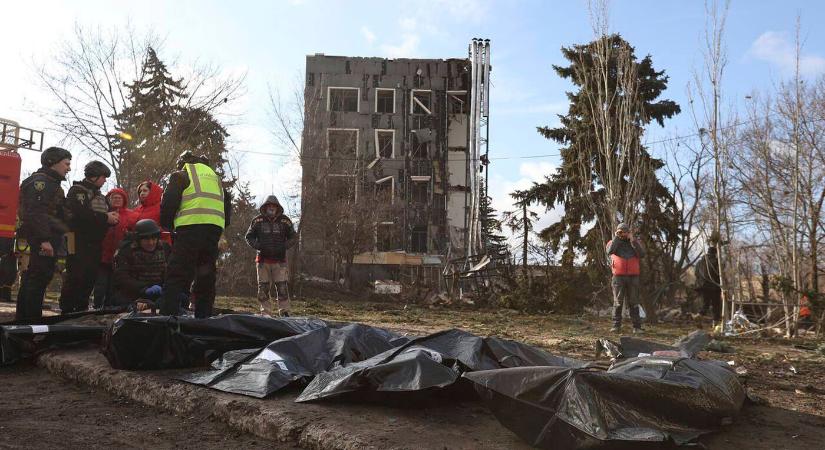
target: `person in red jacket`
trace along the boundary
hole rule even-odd
[[[163,189],[156,183],[149,181],[143,181],[138,187],[138,195],[140,204],[135,208],[132,226],[139,220],[150,219],[160,224],[160,206],[163,193]]]
[[[128,202],[128,195],[126,191],[120,188],[114,188],[107,193],[106,197],[111,211],[117,212],[119,216],[119,223],[109,227],[102,244],[101,262],[94,290],[94,305],[96,309],[114,305],[113,291],[112,287],[113,257],[115,252],[120,245],[126,234],[128,228],[133,221],[134,212],[127,208]]]
[[[640,264],[640,259],[645,253],[641,244],[634,236],[628,225],[619,223],[615,236],[607,245],[607,254],[611,261],[612,280],[611,282],[614,298],[613,325],[612,332],[619,332],[621,328],[623,305],[627,304],[633,325],[635,333],[643,331],[639,312]]]

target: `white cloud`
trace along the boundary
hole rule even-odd
[[[785,74],[791,74],[794,72],[796,63],[795,58],[795,44],[787,32],[781,32],[767,31],[759,36],[753,43],[748,51],[747,55],[756,59],[767,62],[777,67]],[[825,72],[825,58],[816,55],[801,53],[799,62],[800,68],[800,73],[805,76],[812,76]]]
[[[373,44],[376,38],[376,35],[369,29],[365,26],[362,26],[360,30],[361,33],[363,37],[364,37],[368,44]]]
[[[489,2],[485,0],[436,0],[437,7],[433,9],[443,11],[457,21],[478,23],[487,17],[489,10]]]
[[[555,172],[557,166],[548,162],[524,162],[519,166],[519,179],[506,179],[499,175],[491,175],[489,190],[491,198],[491,204],[500,216],[505,211],[515,211],[514,201],[510,195],[513,191],[527,189],[535,183],[544,181],[545,177]],[[533,205],[529,209],[538,214],[539,218],[535,226],[535,230],[539,231],[558,221],[563,211],[562,206],[546,212],[543,206]],[[504,234],[512,239],[512,233],[505,229]]]
[[[417,20],[414,18],[403,18],[399,20],[399,24],[402,29],[408,31],[414,31],[417,27]]]
[[[381,50],[388,58],[396,58],[415,57],[420,41],[419,35],[409,33],[402,35],[402,42],[398,45],[391,45],[385,44],[381,46]]]

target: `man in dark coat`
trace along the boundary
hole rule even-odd
[[[119,215],[114,210],[110,212],[108,202],[99,190],[111,174],[110,169],[101,161],[93,161],[84,166],[84,180],[74,183],[67,194],[65,205],[65,215],[70,228],[74,235],[74,252],[69,254],[66,259],[66,278],[62,288],[59,302],[63,314],[88,310],[89,301],[97,276],[102,254],[102,243],[110,225],[116,225],[119,221]]]
[[[231,212],[231,196],[222,186],[222,181],[216,172],[209,166],[206,158],[187,151],[178,156],[178,171],[171,174],[169,183],[162,197],[160,212],[161,226],[165,229],[174,230],[174,239],[161,301],[161,315],[176,315],[180,313],[181,296],[187,292],[191,285],[195,301],[195,317],[200,318],[212,317],[215,298],[216,264],[219,253],[218,244],[224,228],[229,225]]]
[[[718,255],[716,247],[712,244],[707,250],[706,254],[695,263],[696,285],[696,289],[703,299],[702,315],[706,315],[710,309],[714,325],[720,321],[721,317],[721,283],[718,259]]]
[[[58,253],[63,252],[63,235],[68,229],[63,219],[64,192],[60,184],[65,178],[71,167],[71,153],[60,147],[50,147],[41,154],[41,168],[21,183],[19,212],[20,226],[17,236],[26,240],[31,250],[28,266],[22,275],[17,298],[16,320],[28,320],[42,317],[43,300],[46,289],[54,274]]]
[[[288,270],[286,256],[287,249],[293,246],[296,241],[297,236],[291,220],[283,214],[284,210],[276,196],[270,195],[264,200],[259,209],[261,214],[253,219],[245,236],[247,243],[253,248],[257,250],[256,261],[258,284],[258,297],[260,304],[261,314],[272,315],[272,305],[270,301],[270,291],[274,284],[276,291],[275,296],[278,306],[278,315],[283,316],[289,316]]]
[[[166,278],[166,268],[172,248],[160,239],[161,229],[152,219],[142,219],[135,224],[133,235],[125,240],[114,256],[114,282],[115,298],[118,306],[128,305],[140,299],[156,302],[161,298],[163,292],[162,287]]]
[[[614,237],[606,246],[607,254],[611,261],[611,267],[612,277],[611,284],[614,296],[613,325],[611,331],[618,333],[621,329],[623,306],[627,305],[632,322],[634,334],[642,332],[642,322],[639,311],[640,269],[640,259],[645,255],[645,251],[638,239],[635,238],[629,226],[623,223],[619,223]]]

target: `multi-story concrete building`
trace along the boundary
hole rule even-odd
[[[471,59],[393,59],[316,55],[306,59],[305,121],[302,148],[302,271],[326,278],[342,275],[341,267],[350,266],[352,279],[360,282],[387,279],[435,284],[447,259],[465,257],[478,218],[477,205],[480,187],[479,120],[472,120],[473,88],[477,71]]]

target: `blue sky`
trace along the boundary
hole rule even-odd
[[[184,65],[202,61],[217,63],[231,73],[247,72],[247,93],[234,107],[236,125],[231,126],[232,149],[284,153],[268,132],[267,85],[289,91],[302,72],[307,54],[322,53],[339,55],[444,58],[466,56],[471,37],[491,38],[493,61],[490,152],[493,158],[554,154],[558,148],[535,133],[536,126],[556,123],[555,114],[565,112],[567,83],[552,72],[551,64],[564,64],[559,47],[588,41],[592,38],[585,1],[496,1],[474,0],[397,2],[375,1],[150,1],[134,2],[100,1],[49,2],[28,0],[3,5],[4,16],[33,20],[4,20],[5,58],[0,74],[0,117],[12,118],[33,128],[46,128],[45,119],[32,112],[49,100],[33,81],[29,60],[46,61],[60,40],[70,35],[75,22],[85,26],[122,27],[129,20],[139,31],[150,28],[166,38],[161,57]],[[780,2],[733,0],[728,17],[727,39],[728,65],[724,86],[728,103],[739,106],[750,91],[769,88],[790,74],[796,14],[802,15],[803,67],[806,77],[825,73],[825,29],[818,26],[825,18],[825,7],[821,2],[788,0]],[[687,108],[685,89],[701,62],[701,40],[704,27],[704,3],[700,1],[617,1],[611,5],[611,27],[635,46],[639,57],[651,53],[656,68],[666,70],[671,82],[665,95]],[[495,159],[490,169],[494,206],[500,210],[511,208],[506,193],[540,179],[557,165],[557,157],[528,159]],[[285,194],[284,186],[295,182],[296,168],[282,158],[245,154],[240,174],[251,181],[256,195]],[[663,129],[653,128],[649,132],[652,139],[695,131],[687,114],[682,114]],[[37,167],[37,154],[23,152],[27,170]],[[53,144],[58,136],[46,134],[45,145]],[[550,214],[542,222],[553,220]]]

